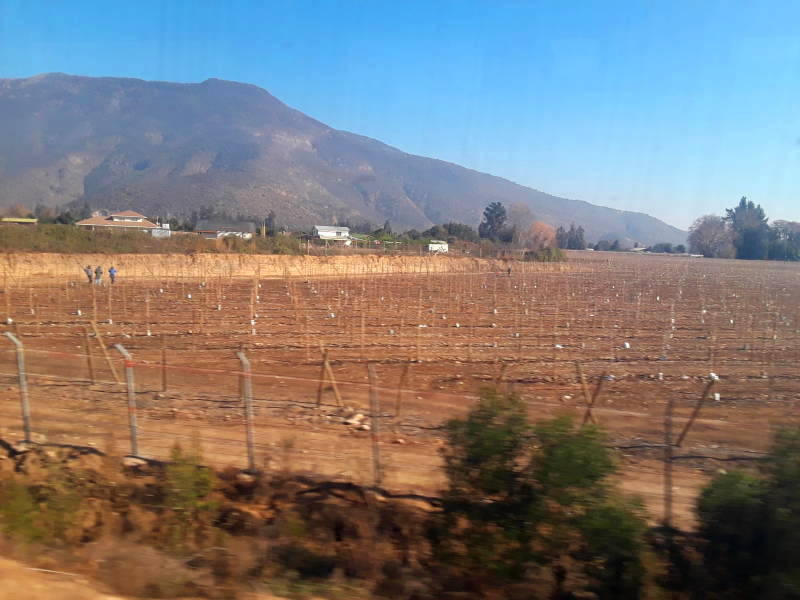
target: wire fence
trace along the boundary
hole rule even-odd
[[[438,447],[443,443],[441,425],[446,419],[466,415],[482,385],[508,385],[519,391],[534,420],[567,411],[584,420],[589,402],[592,417],[605,427],[637,477],[651,476],[649,494],[661,503],[660,473],[651,473],[664,461],[681,465],[758,458],[768,443],[770,423],[794,418],[800,379],[800,336],[796,271],[780,265],[766,269],[747,264],[632,257],[570,261],[570,265],[514,265],[514,270],[437,273],[437,261],[413,262],[414,273],[389,274],[399,263],[340,263],[346,271],[320,274],[323,264],[288,261],[301,275],[292,274],[276,262],[269,280],[244,256],[238,272],[228,260],[213,264],[165,258],[154,267],[142,258],[135,268],[154,275],[101,287],[74,278],[26,279],[24,270],[9,272],[0,303],[5,320],[0,329],[21,341],[29,409],[26,418],[20,406],[19,354],[8,335],[0,348],[0,433],[4,438],[108,448],[158,460],[168,459],[174,443],[200,443],[209,465],[300,471],[401,491],[437,492],[444,483]],[[667,459],[664,416],[672,401],[675,439],[693,418],[686,440]],[[702,405],[698,405],[712,372],[720,376]],[[575,366],[581,364],[586,385]]]
[[[370,381],[337,381],[326,355],[320,360],[318,377],[281,374],[254,373],[246,353],[240,350],[228,369],[168,365],[166,361],[137,360],[122,344],[107,345],[93,333],[86,336],[86,345],[74,353],[26,348],[10,331],[5,333],[8,344],[0,353],[0,380],[7,385],[0,417],[2,436],[30,443],[62,444],[107,449],[146,459],[167,460],[174,445],[200,444],[206,461],[217,467],[233,466],[248,470],[280,470],[307,472],[366,485],[383,485],[399,491],[434,491],[441,480],[439,457],[406,450],[418,443],[414,438],[426,433],[437,435],[438,425],[419,416],[421,404],[437,401],[430,392],[380,385],[373,365]],[[470,395],[458,397],[461,403],[469,401]]]

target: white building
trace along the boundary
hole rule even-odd
[[[428,244],[427,249],[429,252],[436,253],[448,253],[449,249],[449,245],[446,241],[438,240],[431,240]]]
[[[326,241],[341,241],[350,242],[350,231],[348,227],[330,226],[314,226],[314,234],[318,239]]]
[[[228,222],[208,220],[201,220],[196,224],[195,231],[206,239],[219,239],[227,237],[237,237],[246,240],[252,239],[256,230],[255,225],[251,222]]]

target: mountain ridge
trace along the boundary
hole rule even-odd
[[[151,82],[133,78],[87,77],[55,73],[20,79],[0,79],[0,205],[89,203],[95,207],[114,209],[132,208],[153,215],[185,215],[204,206],[256,216],[274,210],[280,223],[297,227],[316,223],[367,220],[378,224],[388,219],[396,228],[419,228],[451,220],[475,225],[489,201],[527,205],[537,218],[554,225],[582,224],[589,239],[620,239],[650,244],[661,241],[681,243],[686,233],[644,213],[606,208],[581,200],[561,198],[499,177],[439,159],[410,154],[375,139],[331,127],[291,107],[257,85],[211,78],[199,83]]]

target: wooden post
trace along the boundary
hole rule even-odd
[[[403,388],[407,381],[411,365],[408,361],[404,366],[398,385],[394,411],[395,417],[399,417],[401,413],[403,390]]]
[[[326,352],[325,354],[324,365],[334,393],[338,406],[342,406],[342,401],[340,393],[331,367]]]
[[[317,406],[320,406],[325,386],[326,380],[330,382],[338,406],[342,406],[342,399],[337,385],[336,380],[329,362],[328,353],[321,344],[320,347],[322,354],[322,362],[317,395]]]
[[[361,360],[364,360],[365,356],[365,317],[364,308],[362,305],[361,318],[361,329],[360,333],[361,339]]]
[[[161,338],[161,370],[162,388],[162,392],[166,392],[168,388],[168,374],[167,366],[166,349],[165,334],[162,333]]]
[[[118,384],[122,383],[118,373],[108,353],[99,330],[95,321],[91,321],[91,325],[108,366],[111,371],[115,381]]]
[[[317,393],[317,400],[316,404],[318,408],[321,405],[322,397],[324,389],[326,373],[327,355],[327,351],[323,350],[322,357],[321,369],[319,379],[319,383]]]
[[[89,379],[91,384],[95,384],[95,374],[92,354],[91,352],[90,335],[88,330],[85,326],[83,329],[84,333],[84,344],[87,360],[87,367],[89,375]]]
[[[673,461],[672,428],[673,399],[669,395],[667,402],[665,413],[664,428],[664,505],[663,526],[668,529],[672,529],[672,515],[673,493],[672,473]]]
[[[592,396],[587,403],[587,405],[582,424],[583,425],[590,421],[594,424],[597,423],[592,411],[595,404],[600,395],[605,380],[608,374],[604,372],[599,379]]]
[[[12,307],[11,298],[11,290],[8,285],[7,280],[4,283],[6,313],[7,321],[11,318],[11,305]],[[8,271],[4,270],[6,280],[7,278],[7,272]]]
[[[371,440],[374,486],[379,487],[382,482],[382,474],[380,457],[379,438],[380,408],[380,401],[377,389],[377,379],[374,364],[370,363],[368,365],[370,410],[371,420],[370,436]]]
[[[149,289],[146,290],[145,305],[145,313],[146,311],[145,320],[145,326],[146,332],[149,336],[150,330],[150,294]]]
[[[584,400],[587,406],[589,405],[590,401],[590,397],[587,384],[586,379],[583,373],[581,363],[576,361],[575,365],[579,383],[580,383]]]

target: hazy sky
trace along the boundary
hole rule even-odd
[[[700,213],[720,213],[744,195],[763,205],[771,218],[800,218],[800,2],[680,0],[656,1],[413,2],[409,0],[344,2],[147,1],[111,2],[0,0],[0,77],[24,77],[48,71],[191,82],[215,77],[258,84],[294,107],[327,124],[373,137],[409,152],[436,157],[502,176],[547,192],[617,208],[644,211],[684,228]]]

